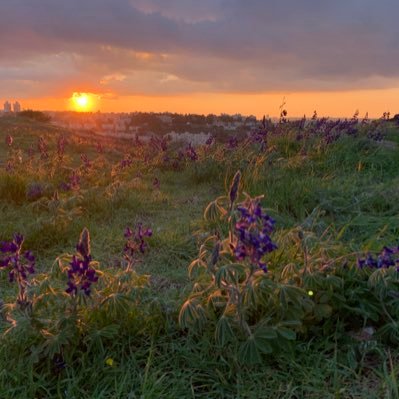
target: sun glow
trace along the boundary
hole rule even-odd
[[[80,93],[74,92],[71,98],[71,101],[74,109],[77,111],[83,112],[88,111],[91,109],[92,103],[90,96],[88,93]]]

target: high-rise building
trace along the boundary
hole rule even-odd
[[[6,101],[4,104],[4,113],[10,113],[12,111],[11,104],[9,101]]]
[[[14,113],[18,113],[21,112],[21,106],[19,102],[17,100],[13,105],[13,111]]]

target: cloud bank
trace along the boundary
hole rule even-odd
[[[3,96],[41,96],[62,95],[71,91],[87,91],[120,95],[172,95],[194,93],[265,93],[283,91],[329,91],[399,87],[399,26],[397,19],[399,4],[396,0],[355,0],[323,2],[314,0],[200,0],[15,0],[0,2],[0,87]]]

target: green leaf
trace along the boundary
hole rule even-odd
[[[217,323],[215,332],[215,336],[217,343],[223,346],[228,342],[234,337],[234,334],[229,321],[228,317],[224,316],[222,316]]]
[[[294,341],[296,338],[296,332],[289,329],[285,327],[279,326],[277,329],[277,333],[282,337],[288,340]]]
[[[261,356],[255,341],[254,336],[250,336],[247,340],[240,345],[240,347],[238,355],[240,362],[246,364],[250,365],[257,364],[261,362]]]
[[[222,283],[229,285],[233,284],[235,285],[239,283],[245,276],[245,266],[241,264],[236,263],[227,264],[222,266],[217,272],[215,276],[215,281],[218,287],[222,287]]]
[[[180,311],[178,321],[179,319],[179,323],[183,328],[187,328],[194,324],[196,320],[197,320],[199,316],[197,311],[196,309],[196,305],[193,300],[187,300],[183,305]]]

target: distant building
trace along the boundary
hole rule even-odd
[[[17,100],[13,105],[13,111],[14,113],[18,113],[21,112],[21,106],[19,102]]]
[[[12,111],[11,104],[9,101],[6,101],[4,104],[4,113],[10,113]]]

